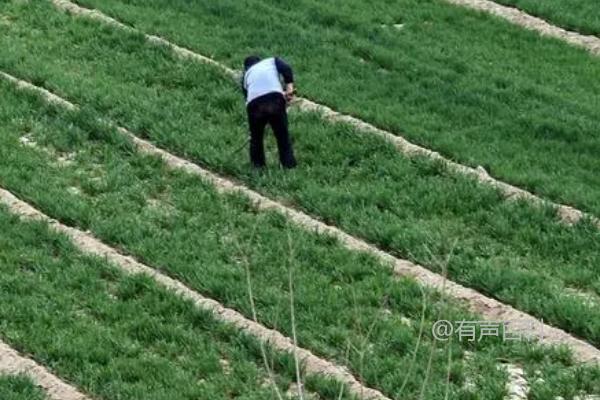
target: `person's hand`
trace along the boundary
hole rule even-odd
[[[286,99],[286,100],[289,104],[294,99],[295,95],[295,89],[293,84],[288,84],[287,83],[286,88],[284,95]]]

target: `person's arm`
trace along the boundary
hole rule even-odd
[[[275,59],[275,64],[278,72],[283,78],[285,86],[285,94],[289,102],[292,99],[295,93],[294,82],[294,75],[291,66],[281,59],[277,57]]]
[[[289,64],[277,57],[275,59],[275,63],[277,70],[280,75],[282,75],[284,82],[286,85],[292,83],[293,85],[294,81],[294,78],[293,71]]]
[[[243,93],[245,99],[247,99],[248,93],[245,83],[245,74],[242,74],[240,82],[241,89]]]

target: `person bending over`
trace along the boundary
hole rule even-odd
[[[250,133],[250,157],[253,167],[262,169],[266,164],[264,149],[264,131],[267,124],[271,126],[277,141],[280,163],[285,168],[293,168],[298,164],[295,159],[288,129],[287,103],[293,99],[294,93],[294,78],[292,68],[284,61],[276,57],[261,59],[256,56],[249,56],[244,61],[244,74],[242,78],[242,89],[245,96]],[[281,77],[285,86],[285,91],[281,81]]]

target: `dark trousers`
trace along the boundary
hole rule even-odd
[[[266,165],[264,149],[264,132],[267,124],[271,126],[277,141],[280,161],[281,165],[285,168],[294,168],[296,163],[288,129],[288,123],[285,98],[279,93],[270,93],[253,100],[248,104],[247,108],[250,133],[250,155],[252,166],[260,168]]]

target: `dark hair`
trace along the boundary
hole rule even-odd
[[[245,58],[244,63],[244,69],[247,70],[251,67],[257,63],[261,61],[260,57],[256,56],[257,55],[253,55]]]

